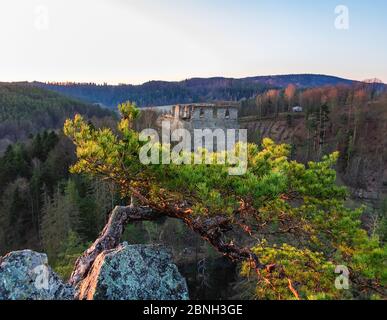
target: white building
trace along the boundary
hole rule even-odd
[[[300,106],[296,106],[292,108],[292,111],[296,113],[303,112],[303,108]]]

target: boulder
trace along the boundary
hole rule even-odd
[[[170,252],[164,247],[157,245],[130,245],[123,243],[115,249],[102,252],[95,261],[88,275],[80,284],[76,295],[78,299],[97,300],[185,300],[189,299],[188,291],[186,281],[179,272],[175,264],[173,264]]]
[[[74,297],[74,290],[71,286],[64,284],[57,274],[56,275],[48,265],[47,255],[29,250],[24,250],[10,253],[0,259],[0,300],[72,300]]]

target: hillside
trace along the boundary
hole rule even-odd
[[[73,99],[45,89],[32,86],[26,83],[0,83],[0,152],[4,151],[6,147],[13,142],[25,140],[29,135],[48,129],[57,129],[62,128],[65,119],[72,116],[76,113],[80,113],[89,118],[95,117],[100,118],[113,115],[111,111]]]
[[[108,192],[103,185],[76,176],[70,181],[69,167],[75,160],[75,152],[74,147],[70,140],[63,135],[62,129],[65,120],[72,117],[77,113],[81,114],[96,127],[100,126],[109,126],[110,121],[115,118],[115,113],[97,106],[85,103],[42,88],[38,88],[26,83],[0,83],[0,240],[0,255],[12,250],[31,248],[42,250],[42,238],[47,239],[41,232],[41,225],[45,223],[50,226],[67,221],[63,216],[58,218],[55,214],[55,210],[67,204],[61,194],[70,184],[73,191],[76,182],[76,191],[80,193],[77,199],[83,208],[82,223],[82,236],[93,238],[99,232],[106,213],[106,205],[112,203],[111,197],[106,201]],[[48,241],[51,249],[56,244],[59,248],[64,240],[60,235],[58,228]],[[100,210],[100,220],[94,216],[89,218],[85,212],[89,210],[94,213]],[[78,209],[73,206],[68,209],[72,216],[76,215]],[[45,217],[53,219],[45,222]],[[103,205],[98,202],[105,201]]]
[[[356,198],[372,200],[381,200],[386,196],[387,176],[387,121],[387,94],[373,90],[375,86],[365,85],[349,87],[345,86],[315,88],[293,93],[292,97],[288,97],[282,92],[273,90],[243,103],[240,120],[241,127],[248,130],[249,140],[259,144],[264,137],[269,137],[279,143],[286,143],[292,145],[292,156],[297,160],[304,163],[320,159],[322,155],[337,151],[341,152],[337,168],[342,182],[351,188]],[[290,111],[288,106],[294,104],[302,106],[304,112],[296,113]]]
[[[145,106],[166,105],[178,103],[205,102],[216,100],[238,101],[244,98],[250,98],[260,93],[269,88],[284,88],[290,84],[294,84],[300,88],[307,88],[327,85],[350,84],[354,81],[336,77],[323,75],[303,74],[293,75],[262,76],[243,78],[239,79],[219,77],[209,78],[194,78],[178,82],[152,81],[139,85],[99,85],[92,83],[41,83],[35,82],[34,85],[59,92],[69,96],[93,103],[98,103],[115,108],[117,104],[127,100],[134,101],[140,106],[145,107]]]

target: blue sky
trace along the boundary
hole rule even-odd
[[[181,80],[186,78],[216,76],[239,77],[258,75],[295,73],[323,73],[361,80],[376,77],[387,82],[387,0],[349,0],[345,1],[327,0],[210,0],[1,0],[0,5],[0,81],[38,80],[43,81],[84,81],[116,83],[141,83],[148,80]],[[349,11],[349,30],[337,30],[334,25],[336,17],[334,10],[339,5],[346,5]]]

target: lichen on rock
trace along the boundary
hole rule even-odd
[[[48,265],[47,254],[39,253],[29,250],[23,250],[21,251],[15,251],[8,254],[0,259],[0,300],[72,300],[74,297],[74,289],[70,286],[65,284],[52,270]]]
[[[123,243],[115,249],[102,252],[96,259],[87,277],[82,281],[78,287],[77,298],[81,299],[108,300],[184,300],[189,299],[188,291],[186,281],[179,272],[175,264],[172,263],[171,255],[166,248],[159,245],[130,245]]]

